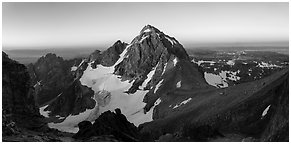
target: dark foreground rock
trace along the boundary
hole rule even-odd
[[[107,141],[139,141],[139,133],[136,127],[126,119],[126,117],[122,114],[121,113],[120,109],[115,109],[115,113],[110,111],[107,111],[103,113],[95,120],[94,124],[91,124],[91,122],[87,121],[80,122],[78,125],[79,127],[79,131],[73,137],[73,138],[84,141],[93,141],[97,140],[98,141],[102,140]],[[108,139],[102,139],[102,137],[106,138]]]

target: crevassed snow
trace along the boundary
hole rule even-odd
[[[173,107],[173,109],[177,108],[183,104],[187,104],[188,102],[192,100],[192,98],[187,98],[189,99],[185,100],[178,104]]]
[[[151,115],[148,113],[144,114],[143,108],[147,104],[143,102],[144,95],[149,91],[143,91],[139,90],[133,94],[129,94],[123,93],[126,91],[132,86],[133,82],[126,81],[122,81],[117,76],[113,74],[115,65],[122,61],[127,49],[125,49],[121,55],[119,59],[114,66],[110,67],[104,67],[101,65],[97,65],[97,69],[93,69],[89,66],[88,66],[80,80],[82,84],[92,88],[96,94],[99,90],[104,90],[110,92],[111,96],[108,104],[103,106],[99,106],[98,115],[108,110],[114,111],[116,108],[120,108],[122,113],[126,116],[129,121],[133,123],[137,126],[142,123],[149,121],[151,121]],[[148,74],[148,77],[143,84],[144,87],[149,81],[152,77],[154,73],[156,68]]]
[[[142,123],[152,121],[153,107],[151,108],[149,112],[145,113],[143,108],[147,104],[143,102],[143,99],[148,90],[144,91],[140,90],[133,94],[123,93],[131,87],[134,81],[129,82],[129,80],[123,81],[117,76],[113,74],[115,65],[116,65],[122,61],[130,45],[122,52],[122,53],[117,61],[113,66],[109,67],[105,67],[101,65],[97,65],[96,69],[92,68],[90,62],[80,79],[81,84],[90,87],[94,92],[97,97],[93,97],[97,103],[94,109],[88,109],[84,112],[76,116],[69,115],[63,122],[59,123],[50,123],[49,126],[56,128],[62,131],[71,132],[77,132],[78,130],[77,124],[84,120],[88,120],[92,121],[96,119],[99,115],[108,110],[113,111],[117,108],[120,108],[121,112],[126,116],[129,121],[137,126]],[[109,98],[107,101],[103,97],[99,95],[100,90],[101,91],[110,93]],[[154,73],[156,68],[148,74],[148,77],[144,83],[143,86],[150,80]],[[155,106],[159,104],[160,100],[158,100],[155,105]],[[158,87],[161,85],[157,85],[157,89]],[[102,101],[105,100],[105,102]]]
[[[179,88],[181,87],[181,79],[178,83],[177,81],[176,87]]]
[[[74,66],[72,66],[71,69],[71,71],[76,71],[78,67]]]
[[[263,118],[267,113],[271,105],[270,105],[263,111],[262,116]]]
[[[45,111],[44,109],[48,107],[50,105],[45,105],[47,106],[44,106],[40,108],[39,109],[40,114],[45,117],[49,118],[49,115],[50,111]]]
[[[178,61],[177,57],[175,57],[173,61],[174,66],[176,66],[176,65]]]
[[[162,81],[163,83],[163,78],[156,86],[154,92],[155,94],[156,92],[161,85]]]

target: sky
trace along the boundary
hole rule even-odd
[[[2,45],[3,49],[27,49],[62,48],[73,48],[92,47],[107,48],[118,40],[130,43],[133,38],[138,35],[140,31],[145,25],[149,24],[154,26],[168,35],[176,38],[185,47],[190,47],[194,45],[216,43],[235,43],[276,42],[289,41],[289,20],[288,3],[224,3],[200,3],[196,2],[180,3],[143,3],[139,2],[135,3],[118,3],[114,2],[108,3],[103,3],[99,2],[93,3],[66,3],[31,3],[12,3],[6,2],[2,4]]]

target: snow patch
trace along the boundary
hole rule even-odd
[[[193,60],[191,61],[195,63],[199,65],[197,66],[199,66],[204,63],[210,63],[210,65],[213,65],[217,62],[211,61],[206,61],[202,60],[195,62],[197,61]]]
[[[218,75],[210,73],[204,72],[204,77],[207,83],[216,87],[221,88],[228,87],[228,85],[227,81],[229,80],[236,81],[240,80],[240,77],[236,75],[240,73],[240,70],[237,71],[221,71]]]
[[[274,65],[276,64],[271,64],[263,62],[262,62],[258,64],[257,67],[266,68],[274,68],[274,67],[278,68],[282,68],[282,66]]]
[[[233,66],[235,64],[235,60],[230,60],[226,63],[229,65]]]
[[[41,81],[39,81],[33,86],[35,87],[41,85]]]
[[[143,88],[146,87],[147,83],[151,80],[156,70],[159,63],[154,67],[154,69],[149,72],[147,76],[147,79],[143,82],[142,86]]]
[[[168,63],[166,63],[164,67],[161,75],[163,75],[165,73],[166,69]]]
[[[163,83],[163,78],[156,86],[154,92],[155,94],[156,92],[161,85],[162,81]]]
[[[178,104],[173,107],[173,109],[177,108],[182,105],[185,104],[187,104],[190,100],[191,102],[192,98],[187,98],[189,99],[185,100]]]
[[[78,67],[74,66],[72,68],[71,66],[71,71],[76,71]]]
[[[146,36],[142,37],[142,39],[138,42],[141,43],[145,40],[145,39],[149,37],[150,36]]]
[[[79,65],[78,67],[79,67],[83,64],[85,60],[83,59]]]
[[[208,84],[213,86],[222,88],[227,87],[228,87],[228,84],[224,81],[220,75],[218,75],[210,73],[204,72],[204,77],[206,81]],[[219,85],[221,86],[218,86]]]
[[[176,87],[179,88],[181,87],[181,81],[179,81],[178,83],[177,81]]]
[[[50,105],[45,105],[47,106],[44,106],[40,108],[39,109],[40,114],[45,117],[48,118],[49,118],[49,115],[50,111],[45,111],[45,107],[46,108]]]
[[[263,111],[262,116],[263,118],[267,113],[271,105],[270,105]]]
[[[176,66],[176,65],[178,61],[177,57],[175,57],[173,61],[174,66]]]

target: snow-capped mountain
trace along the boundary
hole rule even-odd
[[[221,141],[284,141],[288,140],[288,127],[289,123],[288,114],[288,84],[288,66],[278,68],[273,64],[261,61],[256,64],[240,62],[241,59],[224,61],[227,65],[217,66],[222,64],[213,60],[192,61],[181,44],[174,38],[165,34],[153,26],[147,25],[140,32],[129,44],[119,41],[115,43],[105,51],[96,50],[86,58],[77,58],[70,60],[66,60],[53,54],[48,54],[42,57],[34,64],[30,64],[28,68],[33,86],[29,87],[25,81],[25,89],[30,89],[27,99],[32,102],[37,101],[39,109],[29,104],[35,110],[34,112],[41,120],[45,119],[49,127],[58,129],[62,131],[76,133],[74,137],[80,139],[95,139],[95,136],[113,135],[121,141]],[[250,73],[248,69],[241,65],[251,65],[253,71],[261,73],[261,69],[268,74],[257,79],[228,86],[222,82],[240,81],[246,77],[240,77],[242,73],[246,74]],[[8,86],[4,96],[6,108],[10,109],[12,103],[11,99],[15,96],[11,91],[11,87]],[[15,75],[15,69],[5,66],[6,72],[3,78],[6,84],[12,84],[10,78],[14,80],[20,76],[11,77],[9,70]],[[213,73],[204,70],[216,68]],[[26,110],[25,105],[17,103]],[[38,115],[38,111],[43,116]],[[220,78],[215,79],[218,75]]]
[[[206,83],[202,73],[198,72],[182,45],[176,39],[165,34],[151,25],[147,25],[140,31],[139,35],[134,38],[130,44],[123,43],[118,40],[114,45],[103,52],[96,50],[87,58],[71,66],[69,75],[74,76],[71,80],[71,84],[60,92],[46,105],[40,108],[41,113],[45,116],[53,119],[49,126],[65,131],[77,132],[76,124],[84,120],[94,121],[100,114],[108,110],[112,111],[117,108],[120,108],[122,113],[126,116],[128,120],[137,126],[143,123],[151,121],[155,118],[155,107],[167,99],[163,94],[178,89],[188,89],[213,88]],[[95,92],[91,93],[91,88]]]

